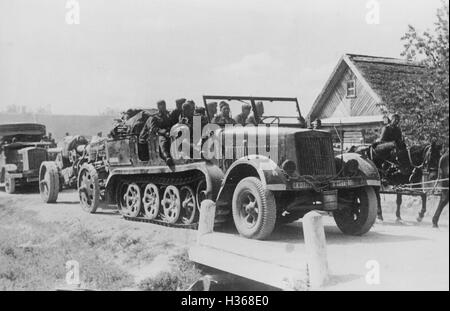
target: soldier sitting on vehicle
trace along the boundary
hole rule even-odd
[[[158,136],[158,141],[160,153],[161,156],[168,166],[173,166],[173,160],[170,153],[170,130],[171,126],[170,122],[169,113],[166,108],[166,103],[163,99],[157,102],[158,113],[150,117],[149,117],[141,132],[139,136],[139,143],[143,144],[147,143],[150,134]]]
[[[252,124],[256,126],[257,125],[262,123],[262,119],[264,112],[264,107],[263,102],[258,102],[255,104],[256,112],[255,114],[255,110],[247,119],[246,124]]]
[[[217,102],[209,102],[211,103],[207,103],[207,107],[208,113],[209,118],[212,120],[216,117],[218,104]]]
[[[242,107],[242,112],[235,117],[234,119],[236,123],[241,125],[244,126],[246,125],[246,121],[250,114],[251,110],[251,105],[249,104],[243,104]]]
[[[185,98],[180,98],[175,101],[176,103],[176,109],[173,110],[170,114],[170,118],[171,126],[172,126],[178,123],[182,114],[182,107],[186,100]]]
[[[230,115],[230,107],[228,103],[222,100],[219,104],[220,109],[221,113],[217,116],[213,118],[212,123],[218,124],[220,126],[224,126],[227,124],[236,124],[236,122]]]

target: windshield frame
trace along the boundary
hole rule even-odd
[[[295,97],[265,97],[243,96],[235,96],[213,95],[203,95],[203,101],[206,112],[206,115],[210,123],[211,121],[211,117],[209,114],[208,108],[207,106],[208,102],[217,101],[240,101],[244,103],[250,103],[252,107],[252,111],[260,122],[260,117],[257,113],[256,102],[260,101],[265,102],[272,102],[276,101],[281,102],[291,102],[295,103],[298,115],[297,117],[285,116],[263,116],[267,118],[292,119],[299,120],[303,117],[300,110],[298,99]],[[296,124],[299,122],[294,122],[292,123],[286,123],[289,124]]]

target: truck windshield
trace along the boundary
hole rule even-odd
[[[300,119],[303,119],[300,112],[295,98],[290,99],[284,98],[283,99],[277,98],[237,97],[220,97],[222,96],[213,97],[205,96],[206,109],[211,106],[208,104],[216,102],[217,104],[217,110],[216,115],[223,113],[223,109],[227,104],[229,108],[229,116],[238,122],[252,123],[251,122],[256,119],[258,123],[269,124],[273,123],[280,124],[298,124]],[[211,109],[210,110],[210,121],[213,120]]]

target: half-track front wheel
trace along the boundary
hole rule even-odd
[[[47,161],[41,164],[39,172],[39,187],[40,195],[42,199],[45,203],[56,203],[60,189],[60,183],[58,169],[56,163]]]
[[[347,203],[348,207],[334,211],[333,216],[338,227],[344,234],[357,236],[362,235],[368,232],[376,221],[377,211],[377,199],[375,191],[373,187],[363,187],[346,192],[340,199]]]
[[[93,165],[85,163],[80,169],[77,182],[77,186],[81,205],[83,209],[87,212],[91,213],[95,213],[100,203],[100,188],[98,174],[96,170]]]
[[[275,226],[276,218],[276,203],[273,193],[265,188],[260,180],[254,177],[247,177],[240,181],[235,189],[233,196],[232,203],[233,220],[238,231],[244,237],[255,239],[265,239],[271,234]]]

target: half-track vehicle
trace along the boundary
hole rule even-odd
[[[15,192],[17,186],[21,186],[29,184],[37,184],[38,180],[39,168],[42,162],[46,161],[48,157],[47,149],[55,146],[53,142],[46,140],[46,128],[44,125],[31,123],[17,123],[13,124],[6,124],[0,125],[0,186],[4,187],[6,192],[11,194]]]
[[[55,203],[61,190],[65,188],[71,188],[76,189],[78,172],[83,163],[88,162],[87,157],[85,157],[86,148],[90,141],[84,136],[76,135],[74,136],[66,136],[58,147],[48,149],[49,161],[42,162],[39,172],[39,189],[41,197],[45,203]]]
[[[99,174],[93,165],[87,163],[81,168],[78,181],[81,204],[86,211],[95,212],[102,196],[106,203],[116,204],[125,218],[150,220],[154,222],[182,226],[195,224],[198,218],[200,203],[207,198],[216,202],[216,223],[223,223],[232,219],[239,233],[247,238],[264,239],[270,236],[276,224],[292,222],[302,217],[312,209],[332,213],[338,226],[344,234],[361,235],[369,231],[376,219],[377,205],[376,191],[380,184],[378,172],[372,162],[357,154],[334,155],[331,134],[325,131],[304,128],[297,98],[227,96],[204,96],[203,100],[209,121],[214,117],[208,111],[209,103],[217,101],[250,105],[257,126],[236,126],[228,125],[203,128],[203,146],[211,141],[221,141],[219,156],[211,158],[203,156],[207,148],[200,151],[201,157],[193,157],[194,151],[190,151],[191,157],[174,158],[175,166],[167,166],[159,151],[158,137],[150,135],[147,144],[140,144],[135,135],[104,141],[104,158],[106,163],[99,165],[108,172]],[[178,150],[175,142],[179,136],[172,127],[172,150]],[[265,106],[265,113],[256,107],[262,102]],[[196,141],[190,145],[195,150]],[[193,126],[193,131],[202,131]]]

